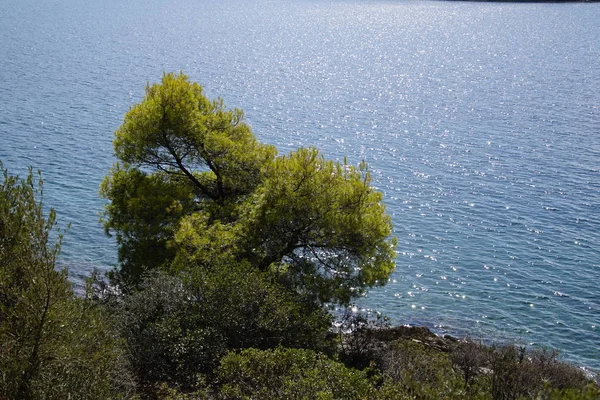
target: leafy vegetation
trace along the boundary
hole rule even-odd
[[[103,183],[101,193],[110,200],[105,213],[105,229],[115,233],[120,246],[121,275],[126,283],[138,283],[143,271],[159,267],[176,270],[197,269],[209,270],[216,265],[247,265],[275,276],[281,284],[319,306],[333,302],[347,304],[366,288],[384,284],[393,270],[396,239],[391,236],[391,223],[381,202],[382,196],[370,186],[370,176],[364,164],[359,168],[326,160],[316,149],[302,149],[278,158],[274,147],[259,143],[243,120],[241,110],[227,110],[221,100],[210,101],[203,95],[201,87],[183,75],[165,74],[161,83],[149,86],[144,99],[127,113],[123,123],[116,133],[115,150],[120,161]],[[143,255],[152,249],[157,256],[151,259]]]
[[[331,352],[333,345],[328,331],[331,326],[331,317],[325,310],[309,308],[292,296],[265,273],[247,268],[240,267],[235,269],[221,269],[200,275],[181,274],[174,276],[161,272],[152,272],[145,278],[137,291],[123,298],[115,299],[105,295],[102,301],[115,317],[119,334],[127,344],[128,356],[140,388],[145,392],[153,392],[158,382],[189,391],[196,388],[198,374],[210,376],[229,349],[267,349],[281,346],[312,349]]]
[[[369,287],[385,284],[394,267],[395,239],[379,193],[371,187],[367,165],[356,167],[327,160],[315,149],[301,149],[280,157],[272,146],[259,143],[243,120],[242,111],[226,109],[221,100],[208,101],[200,86],[181,75],[165,74],[160,84],[148,86],[143,100],[129,111],[116,133],[115,150],[119,160],[102,184],[101,194],[110,200],[103,217],[105,230],[117,238],[120,264],[106,280],[94,274],[83,297],[75,297],[65,271],[55,270],[62,235],[55,228],[55,211],[44,214],[41,178],[37,184],[32,173],[23,181],[4,170],[0,201],[0,399],[296,399],[471,399],[475,400],[558,399],[599,399],[600,387],[577,368],[559,361],[555,352],[506,346],[488,346],[472,341],[437,337],[426,328],[389,327],[383,318],[375,321],[348,311],[336,323],[328,308],[335,304],[345,306]]]
[[[17,399],[111,398],[128,397],[128,374],[124,364],[118,339],[111,334],[108,322],[102,309],[88,301],[74,295],[65,270],[55,271],[55,261],[60,248],[61,234],[55,231],[55,212],[50,209],[47,218],[44,214],[41,178],[37,183],[32,173],[24,180],[9,175],[0,165],[4,177],[0,189],[0,345],[0,398]]]
[[[343,364],[332,360],[325,356],[309,350],[297,349],[278,349],[265,351],[249,349],[238,354],[230,352],[223,358],[217,371],[220,384],[219,393],[221,399],[296,399],[312,398],[317,399],[365,399],[369,397],[373,388],[364,372],[346,368]]]

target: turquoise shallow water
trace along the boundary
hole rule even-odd
[[[398,240],[398,269],[387,285],[368,294],[358,306],[383,312],[396,323],[422,323],[444,332],[488,337],[559,348],[569,360],[600,369],[600,215],[600,4],[514,4],[408,1],[251,0],[199,1],[58,1],[6,0],[0,3],[0,158],[12,172],[24,173],[30,164],[44,172],[47,204],[56,207],[61,224],[71,223],[61,261],[78,280],[95,267],[108,268],[116,262],[114,242],[104,234],[97,218],[103,203],[97,196],[98,185],[114,161],[111,136],[129,107],[141,98],[146,82],[159,80],[162,71],[184,71],[205,87],[209,96],[222,96],[228,105],[243,108],[257,136],[286,152],[299,146],[316,145],[331,159],[367,160],[393,219]]]

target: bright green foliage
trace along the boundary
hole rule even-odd
[[[382,194],[371,189],[369,174],[353,167],[326,160],[314,149],[300,149],[289,156],[278,158],[269,168],[264,181],[251,200],[253,206],[243,218],[247,257],[252,263],[264,269],[275,262],[284,272],[284,276],[291,286],[317,295],[320,301],[325,302],[334,299],[345,304],[363,288],[385,283],[394,268],[393,258],[396,240],[389,240],[391,223],[381,202]]]
[[[301,149],[287,156],[276,159],[267,169],[263,183],[237,208],[238,220],[227,225],[217,221],[211,222],[210,213],[195,213],[183,219],[176,239],[180,252],[180,264],[196,263],[207,267],[216,262],[223,263],[247,260],[258,269],[274,271],[287,286],[307,295],[311,300],[320,303],[333,300],[347,304],[352,297],[358,295],[363,287],[384,284],[395,266],[393,262],[395,239],[390,239],[390,222],[381,202],[381,194],[371,189],[368,174],[349,166],[327,161],[315,149]]]
[[[201,87],[196,83],[190,83],[185,75],[164,74],[161,84],[147,86],[145,99],[130,109],[121,126],[116,132],[115,147],[117,157],[128,165],[140,166],[185,178],[199,198],[207,198],[220,202],[251,192],[259,182],[263,166],[275,156],[276,150],[271,146],[266,146],[259,143],[243,121],[243,113],[239,110],[227,110],[221,100],[210,101],[203,95]]]
[[[202,89],[197,83],[190,83],[184,75],[164,74],[161,84],[147,86],[145,99],[127,113],[121,126],[116,132],[115,147],[116,155],[124,163],[116,165],[102,183],[101,194],[112,201],[105,209],[104,223],[106,231],[116,233],[121,265],[121,276],[125,282],[137,282],[144,270],[161,266],[174,258],[176,250],[169,246],[181,217],[210,207],[215,214],[211,218],[227,218],[235,203],[253,190],[260,181],[263,167],[274,158],[276,151],[273,147],[259,144],[247,125],[242,122],[243,114],[240,110],[226,110],[221,100],[209,101],[202,93]]]
[[[106,232],[115,231],[118,245],[119,243],[119,259],[121,263],[121,278],[125,281],[135,281],[145,270],[161,266],[171,261],[175,255],[175,250],[167,245],[176,231],[181,217],[191,212],[195,205],[191,188],[179,177],[160,172],[149,174],[137,169],[127,169],[118,164],[111,170],[110,179],[105,179],[101,188],[102,195],[112,200],[106,207],[106,214],[111,217],[104,221]]]
[[[222,101],[210,101],[203,96],[201,87],[181,75],[165,74],[161,84],[148,86],[144,100],[128,112],[122,125],[116,132],[115,146],[117,157],[124,163],[114,168],[103,184],[101,193],[112,202],[106,209],[105,224],[107,231],[116,233],[120,248],[122,274],[131,281],[136,281],[144,269],[168,264],[169,259],[177,259],[170,266],[174,271],[195,268],[208,271],[216,265],[248,265],[273,275],[288,289],[300,294],[317,306],[329,301],[346,304],[365,288],[384,284],[394,268],[395,238],[391,237],[391,222],[381,202],[381,194],[370,188],[370,177],[365,165],[358,168],[325,160],[315,149],[302,149],[277,159],[275,148],[259,143],[243,121],[241,110],[225,110]],[[155,257],[149,256],[157,248]]]
[[[308,350],[280,349],[262,351],[254,349],[245,350],[240,353],[230,352],[222,359],[218,372],[219,380],[222,384],[219,399],[284,399],[288,400],[303,399],[314,399],[325,400],[342,399],[346,400],[359,399],[367,399],[374,391],[373,387],[369,381],[366,372],[349,369],[342,364],[334,361],[321,354]]]
[[[171,267],[174,270],[184,270],[192,266],[197,266],[201,271],[231,264],[238,264],[241,242],[243,235],[240,224],[232,223],[224,223],[218,220],[212,220],[210,214],[206,212],[196,212],[182,219],[174,239],[176,245],[179,250],[176,259]]]
[[[105,318],[99,309],[83,299],[76,298],[66,277],[66,271],[58,272],[54,269],[61,238],[53,229],[55,222],[55,212],[51,210],[47,218],[43,215],[41,179],[37,187],[31,172],[25,182],[9,175],[0,165],[3,179],[0,192],[0,398],[15,399],[115,398],[122,397],[113,390],[120,385],[116,378],[120,371],[118,342],[112,337]],[[57,239],[52,245],[52,237]]]

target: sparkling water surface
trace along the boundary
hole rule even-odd
[[[146,83],[159,81],[163,71],[183,71],[204,86],[209,97],[221,96],[229,106],[242,108],[259,139],[277,145],[283,154],[300,146],[318,146],[329,158],[369,162],[376,187],[383,192],[399,241],[396,273],[385,287],[371,291],[358,305],[390,316],[394,323],[426,324],[437,331],[559,348],[566,359],[600,370],[600,22],[600,4],[514,4],[412,1],[250,0],[43,1],[5,0],[0,3],[0,159],[11,172],[25,174],[29,165],[42,170],[45,178],[45,203],[56,208],[60,225],[71,223],[61,260],[79,280],[94,267],[109,268],[117,262],[114,240],[105,236],[98,219],[104,201],[97,196],[99,184],[114,161],[111,136],[129,107],[140,100]]]

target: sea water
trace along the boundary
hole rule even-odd
[[[368,162],[376,188],[382,192],[399,241],[396,271],[386,286],[371,291],[357,303],[360,308],[379,311],[398,323],[424,324],[438,331],[557,348],[568,360],[600,369],[600,24],[600,4],[530,4],[363,0],[129,0],[50,1],[4,0],[0,3],[0,159],[11,172],[25,174],[29,165],[44,172],[45,204],[56,208],[60,225],[71,224],[60,261],[78,282],[96,267],[105,270],[117,264],[115,240],[106,236],[98,220],[104,201],[97,196],[99,184],[113,163],[112,136],[130,106],[141,100],[146,83],[159,81],[163,71],[183,71],[204,86],[209,97],[221,96],[229,106],[243,108],[256,136],[286,153],[301,146],[318,146],[329,159]]]

